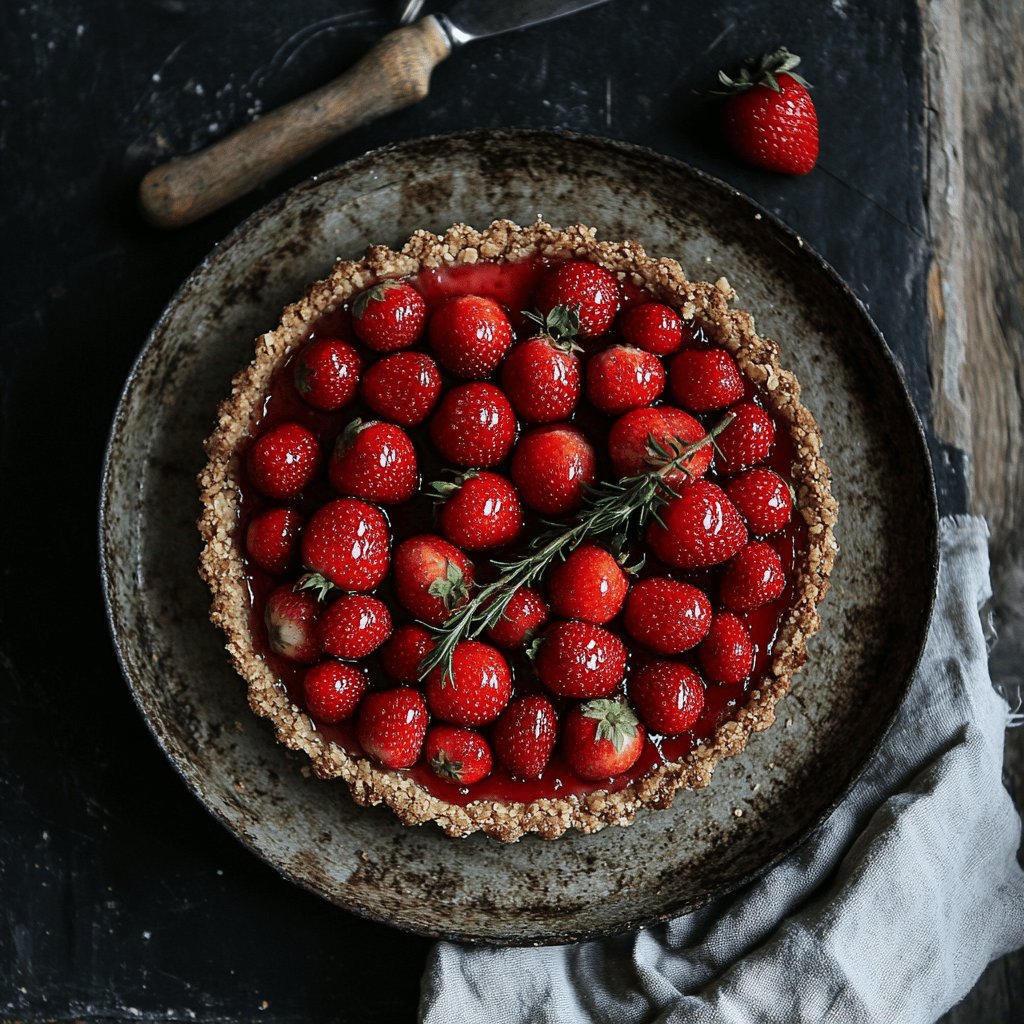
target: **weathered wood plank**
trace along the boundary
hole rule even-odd
[[[940,438],[969,452],[971,508],[987,517],[992,533],[993,615],[999,635],[991,659],[993,677],[1013,700],[1024,682],[1024,548],[1024,270],[1024,107],[1019,103],[1024,83],[1024,5],[993,0],[962,4],[957,0],[922,0],[928,111],[928,218],[934,258],[929,277],[934,424]],[[945,1024],[973,1024],[1011,1019],[1024,1003],[1024,951],[993,963],[967,998],[943,1018]],[[1005,772],[1019,808],[1024,804],[1024,728],[1007,733]]]

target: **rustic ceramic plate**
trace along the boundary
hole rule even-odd
[[[421,934],[500,944],[554,943],[621,932],[696,908],[769,867],[819,824],[869,759],[899,707],[926,634],[936,575],[936,516],[931,474],[921,429],[890,354],[862,308],[831,270],[796,238],[734,191],[676,162],[630,145],[547,132],[512,132],[425,139],[373,152],[289,193],[248,220],[196,269],[162,315],[128,379],[112,428],[101,509],[102,550],[110,621],[126,677],[158,742],[196,795],[226,827],[283,874],[346,909]],[[822,427],[840,506],[840,555],[810,659],[772,730],[755,736],[743,756],[722,762],[710,789],[680,793],[669,812],[642,812],[633,826],[547,842],[530,836],[510,847],[478,835],[453,841],[432,826],[404,829],[387,810],[354,806],[342,784],[310,779],[304,760],[276,745],[269,724],[253,718],[207,613],[210,596],[195,574],[198,554],[196,474],[204,460],[202,444],[233,373],[251,358],[253,337],[275,325],[277,313],[341,257],[359,256],[369,243],[399,243],[418,227],[441,231],[456,220],[482,226],[501,216],[525,223],[539,216],[558,225],[580,220],[597,226],[605,238],[637,238],[652,254],[674,256],[698,279],[727,275],[764,334],[777,339]]]

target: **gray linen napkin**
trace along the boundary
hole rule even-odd
[[[552,948],[474,949],[441,942],[431,954],[423,980],[420,1018],[427,1024],[489,1024],[607,1022],[864,1022],[931,1022],[962,998],[991,960],[1024,944],[1024,876],[1016,860],[1021,822],[1000,779],[1008,705],[991,688],[980,611],[989,594],[987,531],[982,519],[959,517],[942,520],[939,594],[928,642],[906,703],[877,757],[841,805],[807,843],[758,881],[700,911],[626,937]]]

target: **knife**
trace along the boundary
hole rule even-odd
[[[428,15],[389,34],[344,74],[319,89],[258,119],[204,150],[172,160],[150,171],[140,184],[139,201],[144,216],[158,227],[171,228],[190,224],[242,196],[341,135],[376,118],[414,104],[427,96],[431,71],[455,49],[468,42],[535,25],[604,3],[609,0],[459,0],[448,12]]]

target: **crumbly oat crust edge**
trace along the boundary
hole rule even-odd
[[[757,334],[750,313],[730,307],[735,295],[724,278],[715,283],[689,281],[675,259],[649,257],[637,241],[600,241],[594,228],[578,224],[560,230],[542,222],[523,227],[501,219],[482,231],[457,223],[441,236],[418,230],[399,251],[373,246],[360,261],[339,261],[326,278],[313,284],[302,299],[284,309],[278,327],[257,339],[254,360],[233,378],[231,395],[220,404],[215,430],[206,442],[208,461],[198,478],[202,508],[198,526],[204,542],[199,572],[212,591],[211,621],[224,632],[230,661],[246,682],[252,712],[271,721],[281,744],[307,754],[318,777],[343,779],[358,804],[387,804],[406,826],[434,821],[450,836],[464,836],[478,830],[501,841],[514,841],[529,832],[555,839],[571,827],[589,833],[611,825],[627,826],[641,807],[668,808],[677,789],[706,787],[719,760],[742,752],[752,733],[769,728],[794,675],[806,660],[806,642],[821,626],[817,606],[825,595],[837,549],[834,532],[838,507],[831,493],[829,470],[821,455],[821,433],[810,411],[801,402],[798,380],[779,364],[779,346]],[[313,323],[380,279],[415,274],[419,269],[489,260],[517,261],[537,255],[591,260],[652,293],[687,317],[700,316],[712,337],[735,356],[742,370],[758,385],[775,420],[789,432],[794,448],[792,478],[808,533],[808,552],[798,564],[791,607],[780,624],[769,672],[735,716],[678,763],[664,764],[617,792],[598,791],[582,796],[540,799],[527,804],[482,800],[461,807],[432,796],[405,774],[380,768],[324,739],[301,709],[292,703],[253,644],[238,535],[239,453],[244,449],[250,423],[275,371],[306,337]]]

